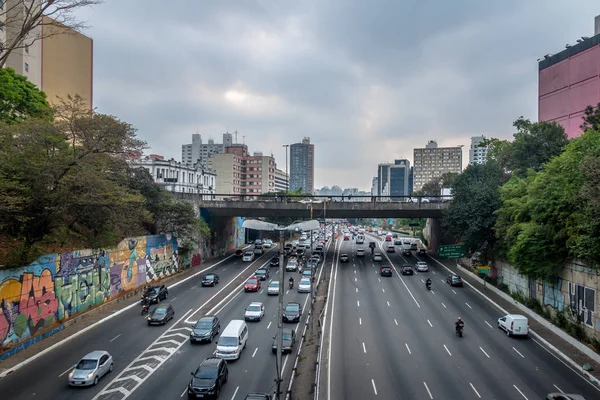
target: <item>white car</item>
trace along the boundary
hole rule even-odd
[[[300,281],[297,289],[298,293],[310,293],[311,291],[311,283],[310,278],[306,277],[302,277]]]
[[[360,248],[356,250],[356,255],[357,257],[361,257],[365,256],[365,250],[361,248]]]
[[[427,263],[423,261],[418,261],[416,267],[418,268],[416,268],[418,272],[427,272],[429,269]]]
[[[263,303],[259,302],[252,302],[245,311],[244,318],[247,321],[259,321],[264,317],[265,311]]]
[[[271,248],[273,244],[272,240],[270,239],[265,239],[263,242],[263,247],[266,248]]]
[[[279,294],[279,290],[280,284],[279,286],[279,281],[275,280],[272,280],[269,284],[267,290],[267,295],[277,295]]]
[[[296,261],[294,260],[295,261],[290,260],[286,265],[286,266],[285,270],[289,272],[294,272],[298,270],[298,265]]]
[[[383,259],[381,254],[379,253],[375,253],[374,258],[373,256],[373,261],[376,262],[381,262]]]
[[[255,256],[254,252],[245,252],[243,256],[243,261],[246,262],[251,262],[254,260]]]

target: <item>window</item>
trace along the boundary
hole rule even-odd
[[[24,68],[26,72],[29,72],[29,67],[28,63],[24,63]]]
[[[26,46],[25,49],[25,51],[28,55],[29,53],[29,46]]]

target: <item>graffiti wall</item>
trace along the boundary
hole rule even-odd
[[[113,249],[91,250],[78,250],[66,253],[45,255],[26,267],[0,271],[0,346],[10,346],[25,340],[56,322],[65,320],[87,309],[105,302],[121,293],[177,272],[179,268],[177,240],[169,235],[156,235],[125,239]]]

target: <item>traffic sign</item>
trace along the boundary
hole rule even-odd
[[[490,274],[491,272],[491,267],[489,266],[477,266],[477,269],[478,273],[483,274]]]
[[[460,258],[464,257],[465,253],[465,246],[458,244],[456,245],[441,245],[438,252],[438,257],[443,258]]]

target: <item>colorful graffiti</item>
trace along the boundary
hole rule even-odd
[[[113,249],[93,250],[80,250],[59,254],[45,255],[26,267],[8,270],[0,270],[0,346],[10,346],[23,341],[56,322],[65,320],[80,312],[103,303],[122,292],[175,273],[179,268],[177,240],[169,235],[156,235],[126,239]]]
[[[547,305],[552,307],[558,311],[562,312],[564,310],[565,298],[562,289],[563,279],[557,277],[556,282],[550,283],[548,282],[544,282],[543,301],[543,305]]]
[[[236,227],[235,246],[236,248],[240,247],[244,244],[245,240],[245,228],[243,227],[243,223],[245,219],[242,217],[236,217]]]

